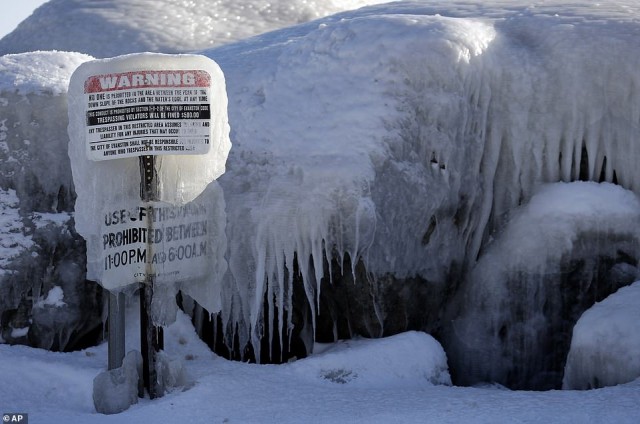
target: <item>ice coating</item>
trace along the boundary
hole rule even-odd
[[[33,244],[31,237],[25,234],[18,208],[18,199],[14,190],[4,190],[0,189],[0,233],[1,237],[0,242],[0,276],[7,274],[11,271],[5,269],[10,262],[11,258],[20,254],[32,246]]]
[[[212,78],[211,89],[212,104],[211,149],[206,155],[175,155],[158,157],[158,171],[160,177],[159,200],[168,202],[175,205],[182,205],[198,196],[210,182],[214,180],[224,172],[226,160],[231,144],[228,136],[229,130],[224,76],[218,66],[212,61],[198,55],[180,55],[176,57],[182,62],[172,61],[172,56],[145,53],[92,61],[84,63],[76,69],[70,83],[68,102],[69,108],[69,132],[71,139],[69,150],[75,181],[86,181],[86,186],[81,183],[76,188],[80,209],[89,212],[105,204],[121,201],[125,204],[132,200],[140,200],[139,185],[131,183],[139,180],[138,158],[130,158],[102,163],[95,163],[86,158],[86,148],[84,130],[85,126],[83,86],[89,76],[110,72],[122,72],[132,70],[160,69],[167,70],[200,67],[208,71]],[[94,196],[98,193],[102,194],[100,201]],[[127,61],[135,60],[134,66]]]

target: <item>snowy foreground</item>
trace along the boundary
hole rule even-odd
[[[80,352],[58,353],[18,346],[0,345],[0,373],[3,383],[0,387],[0,409],[4,412],[24,412],[29,414],[29,423],[211,423],[570,423],[637,423],[640,419],[640,380],[625,385],[590,391],[566,391],[532,392],[503,390],[499,387],[469,388],[435,385],[431,382],[443,378],[436,373],[441,359],[439,348],[428,335],[412,332],[385,339],[352,341],[335,345],[312,357],[284,365],[256,365],[227,361],[214,355],[198,338],[186,316],[181,314],[166,333],[166,350],[172,358],[182,359],[190,375],[197,376],[189,388],[179,388],[157,400],[143,399],[128,410],[116,415],[102,415],[95,412],[92,399],[92,380],[106,364],[106,344]],[[137,334],[128,333],[128,342],[135,347]]]

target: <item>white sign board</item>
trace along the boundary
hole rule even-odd
[[[135,207],[130,209],[114,208],[103,215],[101,224],[102,280],[106,287],[111,287],[123,281],[134,282],[144,282],[150,269],[157,282],[178,282],[201,277],[209,271],[208,264],[214,240],[206,204],[195,202],[183,206],[177,207],[157,202]]]
[[[89,159],[97,161],[144,155],[206,154],[210,148],[211,103],[211,76],[204,70],[177,70],[155,69],[139,71],[92,75],[85,80],[84,89],[86,108],[87,154]]]

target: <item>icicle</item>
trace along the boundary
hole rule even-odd
[[[499,160],[499,154],[502,142],[501,130],[496,122],[495,127],[490,128],[487,134],[488,142],[485,148],[485,155],[482,161],[484,191],[478,216],[478,223],[477,228],[479,229],[473,236],[470,251],[471,257],[475,260],[480,251],[483,242],[484,232],[488,225],[490,219],[494,201],[494,179]]]
[[[294,252],[290,252],[288,256],[285,254],[286,267],[288,270],[288,274],[286,284],[286,290],[287,320],[285,329],[288,335],[289,344],[288,348],[292,347],[291,346],[291,331],[293,327],[293,289],[294,277],[296,270],[294,266]]]
[[[284,294],[286,289],[285,272],[285,263],[284,252],[276,244],[275,251],[275,262],[274,266],[275,270],[275,280],[277,285],[276,296],[275,303],[276,301],[277,312],[279,340],[279,344],[281,355],[280,360],[283,360],[283,352],[285,351],[284,340],[285,335],[284,330],[286,327],[284,323]]]

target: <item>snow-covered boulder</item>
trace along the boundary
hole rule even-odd
[[[569,347],[571,329],[583,311],[615,290],[636,280],[640,274],[637,264],[640,257],[640,199],[632,192],[608,183],[575,182],[553,184],[541,187],[526,205],[515,211],[504,229],[495,235],[461,287],[457,299],[449,304],[453,311],[448,318],[445,344],[452,369],[466,371],[458,377],[458,383],[471,384],[492,380],[516,388],[552,389],[560,388],[564,363]],[[632,316],[620,316],[621,322]],[[627,325],[634,327],[632,319]]]
[[[640,377],[640,280],[628,287],[624,287],[584,312],[574,327],[567,362],[564,370],[563,389],[590,389],[616,385],[630,382]]]

